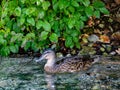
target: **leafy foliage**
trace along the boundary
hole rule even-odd
[[[91,3],[90,0],[41,0],[11,0],[5,1],[7,0],[2,0],[0,7],[0,55],[6,56],[10,54],[11,53],[15,53],[19,52],[19,48],[24,48],[25,52],[29,49],[36,51],[46,48],[49,44],[53,43],[59,45],[59,37],[64,38],[65,40],[65,46],[69,48],[71,48],[75,47],[80,48],[80,46],[79,37],[81,33],[80,28],[81,30],[84,26],[89,17],[94,16],[98,18],[100,17],[100,13],[107,14],[109,14],[108,10],[105,7],[104,3],[99,0],[96,0]]]

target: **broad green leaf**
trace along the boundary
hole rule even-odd
[[[58,4],[60,9],[66,8],[65,7],[65,3],[64,5],[65,0],[59,0]]]
[[[48,36],[48,32],[46,31],[42,31],[40,35],[40,36],[42,40],[46,40]]]
[[[5,8],[3,12],[2,10],[2,16],[1,17],[3,18],[7,16],[8,12],[8,8]]]
[[[8,56],[10,53],[9,47],[7,46],[5,46],[0,49],[0,54],[3,56]]]
[[[30,48],[31,44],[32,43],[28,41],[28,43],[27,41],[25,46],[24,47],[25,52],[26,51]]]
[[[73,6],[69,6],[71,7],[68,7],[68,10],[73,13],[75,12],[75,8]]]
[[[0,45],[3,44],[5,44],[6,40],[4,39],[2,35],[0,35]]]
[[[74,43],[73,42],[72,37],[68,36],[65,41],[65,46],[68,47],[73,48],[74,47]]]
[[[85,8],[85,12],[88,17],[92,16],[93,14],[93,10],[94,10],[92,6],[89,6]]]
[[[58,3],[60,10],[67,8],[69,5],[71,3],[66,0],[59,0]]]
[[[52,28],[54,31],[58,36],[59,37],[61,33],[60,30],[59,26],[60,26],[58,21],[55,21],[53,26],[52,27]]]
[[[81,30],[84,26],[84,23],[81,19],[79,22],[80,28]]]
[[[25,47],[26,44],[28,40],[27,38],[23,38],[21,46],[22,48]]]
[[[50,7],[50,2],[48,1],[43,1],[42,4],[42,6],[44,10],[48,10],[49,5]]]
[[[18,23],[13,23],[13,30],[16,32],[20,32],[21,27],[20,29],[17,24]]]
[[[25,22],[25,17],[21,16],[20,19],[19,18],[17,23],[20,23],[18,24],[23,25]]]
[[[31,45],[32,51],[33,49],[35,53],[36,52],[41,48],[38,47],[38,43],[34,42],[32,42]]]
[[[26,0],[20,0],[22,4],[24,4]]]
[[[78,11],[83,12],[85,10],[85,6],[81,5],[80,5],[78,9]]]
[[[77,37],[73,37],[73,41],[76,43],[80,42],[79,41],[79,37],[75,36]]]
[[[33,38],[34,39],[35,38],[35,34],[33,33],[28,33],[26,36],[27,39],[32,39]]]
[[[96,18],[100,18],[100,12],[99,11],[95,11],[94,14],[94,15]]]
[[[17,53],[18,51],[18,45],[16,44],[17,45],[13,45],[9,46],[9,48],[12,53]]]
[[[74,37],[75,37],[79,35],[79,31],[75,30],[72,30],[71,36]]]
[[[72,6],[77,7],[79,7],[79,3],[75,0],[74,0],[71,2]]]
[[[19,7],[18,6],[15,10],[15,14],[16,16],[20,16],[21,14],[21,8]]]
[[[35,22],[34,18],[30,17],[28,17],[27,20],[27,22],[33,26],[35,26]]]
[[[10,42],[14,42],[19,38],[17,37],[19,36],[15,35],[11,37]]]
[[[79,42],[74,45],[79,49],[80,49],[80,42]]]
[[[56,12],[58,9],[58,2],[53,5],[53,8]]]
[[[57,43],[58,42],[58,38],[57,34],[53,33],[52,33],[49,38],[51,42],[53,42]]]
[[[23,11],[26,15],[31,16],[35,14],[37,10],[36,9],[35,7],[27,7],[29,8],[24,8]]]
[[[38,20],[36,24],[36,28],[39,29],[43,26],[43,21],[42,20]]]
[[[44,21],[43,24],[43,26],[44,30],[50,32],[51,30],[51,26],[49,22],[48,21]]]
[[[98,1],[94,1],[93,6],[95,8],[99,8],[97,9],[102,8],[106,5],[102,2],[97,0]]]
[[[104,7],[99,9],[101,10],[100,11],[105,14],[108,15],[109,15],[109,11]]]
[[[87,21],[88,19],[88,17],[84,15],[85,16],[80,16],[80,19],[83,21]]]
[[[90,0],[85,0],[82,2],[84,6],[89,6],[90,2]]]
[[[42,17],[43,19],[45,15],[45,11],[41,10],[39,10],[38,18],[42,19]]]
[[[75,20],[71,18],[68,20],[68,26],[70,29],[74,27],[73,26],[75,25]]]

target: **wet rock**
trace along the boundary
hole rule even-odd
[[[94,42],[99,41],[99,37],[96,35],[93,34],[89,36],[88,39],[90,42]]]
[[[104,24],[99,24],[100,29],[101,28],[104,28]]]

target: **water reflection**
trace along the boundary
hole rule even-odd
[[[55,82],[55,78],[53,74],[45,74],[45,78],[47,85],[48,90],[56,90]]]

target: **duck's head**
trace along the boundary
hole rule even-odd
[[[50,61],[55,60],[55,52],[51,49],[47,50],[46,49],[38,60],[35,61],[38,62],[39,62],[43,60],[47,60]]]

